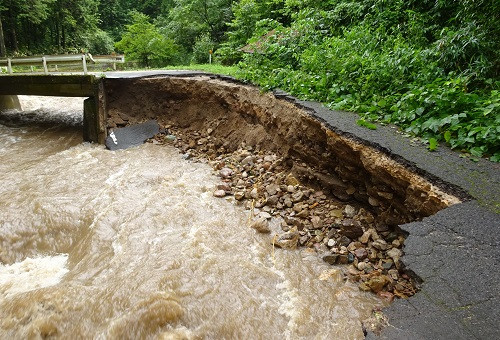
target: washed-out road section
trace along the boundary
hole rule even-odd
[[[403,262],[423,280],[420,292],[406,300],[399,299],[384,311],[390,322],[381,335],[368,334],[367,339],[499,339],[500,309],[499,245],[500,207],[500,165],[482,159],[474,162],[443,146],[434,152],[427,151],[424,145],[409,140],[392,127],[380,126],[374,131],[356,125],[357,116],[351,113],[329,110],[320,104],[298,100],[281,91],[275,91],[274,96],[298,106],[333,130],[352,137],[388,154],[395,160],[441,185],[448,186],[468,197],[462,203],[453,205],[419,221],[401,225],[409,234],[405,244]],[[185,77],[206,76],[236,83],[232,78],[191,71],[149,71],[145,72],[111,72],[104,75],[110,79],[154,77]]]
[[[300,101],[277,89],[274,93],[275,98],[286,100],[300,107],[335,131],[351,136],[391,155],[393,159],[403,162],[407,166],[442,185],[452,187],[468,196],[464,203],[456,204],[420,221],[409,223],[401,227],[410,233],[405,243],[404,263],[423,280],[420,292],[407,300],[399,299],[384,311],[390,323],[379,336],[369,333],[367,339],[490,339],[499,338],[500,308],[499,246],[500,206],[500,165],[481,159],[475,162],[443,146],[430,153],[422,143],[412,141],[390,126],[380,126],[374,131],[356,125],[358,116],[352,113],[329,110],[319,103]],[[149,71],[145,72],[107,73],[106,78],[177,77],[193,77],[205,75],[238,83],[232,78],[189,71]]]

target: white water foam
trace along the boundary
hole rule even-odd
[[[0,265],[0,300],[8,298],[17,294],[34,290],[55,285],[60,282],[62,278],[68,271],[66,267],[68,256],[67,254],[61,254],[56,256],[49,256],[33,258],[27,258],[21,262],[17,262],[11,265]]]

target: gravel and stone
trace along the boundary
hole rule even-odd
[[[398,227],[377,223],[369,206],[363,206],[354,201],[346,203],[318,189],[302,183],[292,172],[286,161],[277,154],[260,150],[258,146],[254,147],[242,143],[235,151],[228,151],[220,140],[211,136],[212,129],[193,131],[170,125],[150,141],[156,144],[171,144],[178,148],[187,159],[209,163],[220,178],[221,183],[213,188],[213,196],[226,199],[231,196],[235,203],[244,206],[249,212],[248,227],[255,229],[256,233],[268,235],[269,241],[275,248],[294,249],[298,247],[309,247],[324,261],[332,265],[341,265],[345,279],[357,283],[362,291],[371,291],[390,303],[396,297],[405,298],[418,292],[418,282],[409,275],[400,261],[405,240],[405,233]],[[279,230],[270,229],[270,220],[276,220],[280,226]],[[309,165],[302,162],[301,167],[312,171],[316,171]]]

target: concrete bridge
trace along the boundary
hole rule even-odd
[[[0,76],[0,110],[5,109],[12,109],[21,108],[16,95],[56,96],[69,97],[88,97],[84,102],[83,137],[85,141],[104,144],[107,136],[106,119],[107,121],[107,103],[105,85],[105,79],[115,79],[136,78],[154,76],[180,76],[201,75],[207,73],[194,71],[173,70],[157,70],[153,71],[128,71],[110,72],[94,74],[71,74],[57,73],[49,75],[31,75],[27,74],[11,75],[4,75]]]
[[[75,97],[88,97],[84,102],[83,137],[85,141],[94,142],[103,144],[106,137],[106,97],[104,89],[103,79],[99,76],[93,75],[19,75],[15,76],[0,76],[0,109],[5,108],[19,108],[19,102],[16,95],[58,96]]]

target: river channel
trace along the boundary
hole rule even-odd
[[[274,250],[268,238],[247,227],[248,213],[231,199],[214,198],[212,192],[220,180],[208,164],[187,160],[172,146],[147,144],[126,150],[110,152],[102,146],[82,143],[81,131],[83,98],[30,97],[20,96],[24,111],[9,111],[0,114],[0,338],[59,338],[132,339],[143,338],[158,339],[364,339],[362,321],[383,304],[375,295],[361,291],[353,284],[344,280],[339,267],[327,265],[309,250]]]

